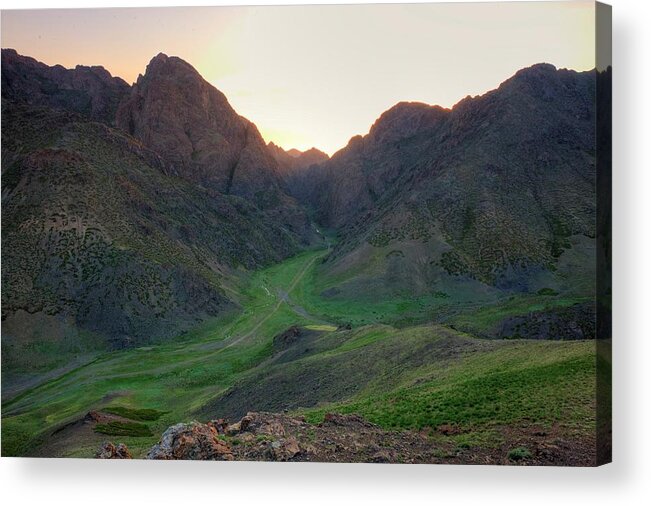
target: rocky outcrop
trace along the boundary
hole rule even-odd
[[[295,324],[284,331],[274,337],[272,342],[273,344],[274,351],[277,351],[285,349],[291,346],[299,340],[302,334],[302,329]]]
[[[159,443],[154,446],[147,454],[146,459],[159,460],[234,460],[231,448],[225,441],[221,440],[215,426],[193,422],[187,424],[181,423],[168,428],[163,434]]]
[[[126,445],[121,443],[117,445],[111,442],[105,442],[96,453],[95,458],[100,459],[132,459],[132,456]]]
[[[501,447],[489,448],[459,446],[455,437],[464,432],[457,427],[440,426],[433,438],[431,431],[387,431],[357,415],[328,413],[320,424],[310,424],[304,418],[277,413],[250,412],[238,422],[231,424],[221,419],[202,424],[197,422],[176,425],[166,430],[160,442],[149,451],[147,458],[175,459],[295,462],[398,463],[512,464],[507,455],[512,446],[525,446],[531,449],[530,456],[520,464],[529,465],[558,464],[562,462],[568,465],[590,464],[584,455],[591,455],[585,450],[592,442],[568,439],[533,426],[521,429],[508,428],[504,430],[505,441]]]
[[[113,76],[101,66],[86,66],[78,65],[73,69],[67,69],[60,65],[49,66],[32,58],[20,55],[14,49],[2,49],[2,97],[16,101],[37,106],[44,106],[72,111],[83,115],[92,120],[113,124],[119,103],[129,92],[129,85],[121,79]]]

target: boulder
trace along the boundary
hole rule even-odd
[[[214,426],[196,422],[186,423],[181,423],[168,428],[163,434],[158,444],[151,448],[146,457],[147,459],[164,460],[202,460],[225,461],[234,460],[230,445],[219,438],[219,434]]]
[[[292,436],[285,439],[274,440],[269,446],[268,451],[268,457],[275,461],[288,461],[301,453],[301,448],[296,438]]]
[[[98,450],[96,453],[95,458],[102,459],[132,459],[132,456],[128,449],[125,445],[121,443],[116,446],[113,442],[105,442]]]

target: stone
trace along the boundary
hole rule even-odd
[[[289,438],[273,441],[269,447],[268,454],[271,459],[277,461],[288,461],[301,453],[301,448],[296,438],[291,435]]]
[[[156,460],[201,460],[224,461],[233,460],[232,450],[228,443],[220,439],[217,431],[213,426],[196,422],[181,423],[168,428],[163,434],[160,441],[148,453],[146,458]]]
[[[116,446],[113,442],[105,442],[99,449],[96,453],[95,458],[102,459],[132,459],[132,455],[125,444],[121,443]]]

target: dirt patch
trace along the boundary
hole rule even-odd
[[[125,423],[130,423],[129,419],[113,414],[94,410],[88,412],[85,416],[75,421],[60,425],[43,438],[43,444],[39,445],[29,456],[40,457],[66,457],[71,448],[96,450],[99,446],[109,438],[109,436],[95,432],[97,425],[105,425],[112,422]]]

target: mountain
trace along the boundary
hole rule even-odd
[[[277,164],[269,152],[255,125],[237,114],[232,108],[223,94],[203,79],[193,67],[179,58],[167,56],[161,53],[151,60],[144,75],[140,76],[132,88],[129,96],[121,105],[117,114],[117,125],[158,153],[167,161],[174,173],[184,178],[224,193],[250,197],[266,205],[282,197],[279,190],[280,175]]]
[[[478,97],[466,97],[450,110],[418,103],[400,103],[381,115],[366,135],[352,138],[347,146],[310,172],[310,185],[301,196],[323,226],[338,229],[339,241],[322,270],[323,279],[329,276],[339,279],[332,292],[342,297],[370,290],[388,296],[402,292],[413,294],[455,291],[465,285],[477,294],[494,291],[533,292],[545,288],[593,293],[595,217],[595,73],[558,70],[550,64],[540,64],[520,71],[497,89]]]
[[[312,190],[314,187],[314,176],[320,172],[318,165],[330,159],[327,154],[313,147],[303,152],[295,149],[291,149],[287,151],[271,142],[267,145],[269,149],[279,165],[285,186],[289,194],[299,200],[305,207],[309,208]]]
[[[117,77],[112,77],[110,73],[101,66],[77,66],[73,69],[66,69],[60,65],[48,66],[29,57],[20,55],[13,49],[2,49],[1,79],[2,89],[2,97],[27,104],[44,106],[73,111],[95,121],[112,124],[119,104],[129,91],[129,84]]]
[[[312,165],[322,163],[330,158],[327,154],[313,147],[303,152],[296,149],[291,149],[286,151],[272,142],[269,142],[267,146],[280,167],[281,174],[287,176],[299,171],[306,169]]]
[[[235,112],[224,95],[202,78],[194,68],[182,59],[160,53],[148,63],[145,74],[141,75],[119,107],[116,116],[117,125],[164,158],[167,172],[217,192],[246,198],[295,235],[305,244],[313,237],[312,227],[304,212],[294,199],[285,193],[279,167],[255,125]]]
[[[190,66],[180,60],[158,55],[133,89],[101,68],[78,67],[72,70],[47,66],[9,50],[2,50],[2,276],[3,364],[11,364],[11,372],[32,371],[99,349],[135,346],[169,339],[205,320],[236,309],[240,295],[229,286],[238,284],[243,272],[275,263],[301,250],[311,241],[312,227],[303,210],[282,190],[277,165],[253,125],[233,112],[221,93],[203,81]],[[188,153],[172,141],[179,128],[196,150]],[[181,88],[198,93],[196,101],[178,96]],[[222,186],[223,169],[231,167],[229,188]],[[133,122],[132,135],[120,128],[127,117]],[[202,99],[207,103],[200,113]]]

